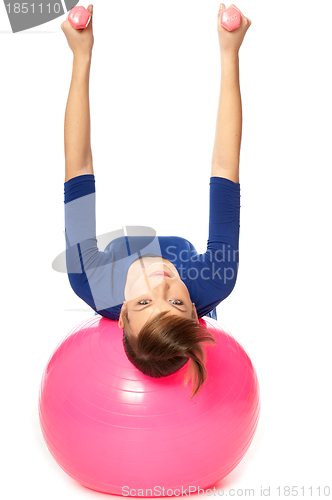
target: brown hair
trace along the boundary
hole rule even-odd
[[[191,399],[195,396],[205,382],[207,375],[205,364],[205,354],[202,344],[203,342],[216,343],[213,335],[202,325],[191,319],[170,314],[169,311],[164,311],[155,316],[152,320],[146,322],[136,337],[130,328],[127,310],[123,317],[124,328],[123,343],[127,357],[136,368],[146,375],[155,378],[165,377],[178,371],[187,361],[191,360],[186,377],[185,384],[186,386],[191,373],[193,380],[193,390]]]

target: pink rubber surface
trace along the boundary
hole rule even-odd
[[[228,475],[243,458],[253,438],[259,418],[260,406],[259,388],[255,370],[247,354],[237,341],[211,318],[199,319],[214,335],[217,341],[216,346],[206,344],[206,366],[208,378],[201,391],[190,401],[191,381],[186,388],[183,384],[188,365],[183,366],[177,373],[157,380],[144,375],[131,364],[125,354],[122,341],[123,331],[118,328],[117,322],[96,316],[81,324],[64,339],[52,355],[44,371],[39,396],[39,413],[41,429],[49,450],[60,467],[68,474],[86,487],[102,492],[122,495],[124,486],[138,490],[160,486],[174,491],[191,486],[209,487]]]
[[[69,12],[68,19],[72,26],[76,29],[82,29],[86,28],[90,20],[90,13],[84,7],[80,6],[76,6]]]
[[[238,28],[241,24],[241,14],[237,9],[233,7],[229,7],[229,8],[223,11],[222,12],[220,16],[220,23],[225,29],[229,31],[233,31]]]

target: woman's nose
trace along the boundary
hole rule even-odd
[[[162,295],[170,286],[168,282],[164,279],[163,279],[159,282],[151,283],[152,289],[158,295]]]

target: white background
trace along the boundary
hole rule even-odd
[[[232,488],[245,498],[245,489],[253,488],[257,499],[262,485],[276,499],[285,485],[299,487],[299,496],[319,498],[318,487],[331,485],[331,234],[331,66],[331,2],[296,1],[279,3],[257,0],[235,4],[253,22],[240,49],[240,77],[243,111],[243,130],[241,154],[241,209],[240,266],[236,288],[218,308],[218,320],[244,345],[256,368],[261,387],[262,409],[258,429],[250,449],[240,465],[219,485],[230,497]],[[0,3],[1,103],[1,259],[2,319],[0,356],[2,485],[6,499],[24,499],[32,495],[35,500],[102,498],[101,494],[82,487],[64,473],[54,461],[43,440],[38,419],[38,394],[43,370],[54,349],[73,327],[94,314],[72,291],[66,276],[52,270],[51,262],[64,248],[63,192],[64,170],[63,124],[72,70],[72,55],[60,26],[66,16],[39,27],[12,35],[4,6]],[[217,32],[218,1],[176,0],[112,1],[94,0],[94,45],[90,82],[91,136],[97,192],[97,235],[129,225],[144,225],[156,228],[158,235],[177,235],[189,239],[200,253],[205,251],[208,232],[209,179],[220,84],[220,57]]]

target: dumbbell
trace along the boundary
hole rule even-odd
[[[233,31],[238,28],[241,24],[241,14],[237,9],[233,7],[229,7],[229,8],[223,11],[222,12],[220,16],[220,25],[224,27],[227,31]]]
[[[86,9],[82,6],[77,6],[70,10],[68,17],[68,20],[72,26],[76,29],[84,29],[88,26],[90,19],[90,14],[87,9]]]

